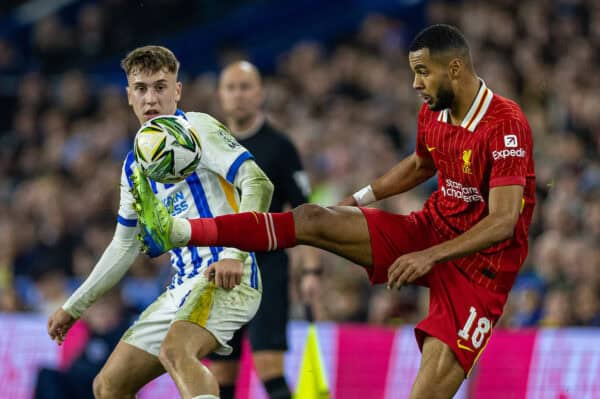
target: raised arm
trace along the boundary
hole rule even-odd
[[[435,174],[436,170],[432,159],[423,157],[414,153],[405,158],[397,164],[385,174],[354,194],[345,198],[339,205],[361,206],[402,193],[411,189],[430,178]]]

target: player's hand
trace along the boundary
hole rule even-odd
[[[388,270],[388,281],[387,286],[391,289],[400,289],[402,285],[408,284],[413,282],[420,277],[428,273],[435,264],[436,261],[430,250],[424,250],[422,251],[414,252],[398,257]]]
[[[76,319],[60,307],[54,314],[49,317],[48,322],[48,333],[51,339],[55,341],[58,345],[62,345],[65,339],[67,333],[74,323]]]
[[[209,280],[214,282],[217,286],[226,289],[231,289],[240,284],[242,278],[244,262],[234,259],[224,259],[210,265],[206,270],[204,274]]]
[[[356,201],[352,195],[349,195],[340,201],[337,205],[338,206],[357,206],[357,205]]]

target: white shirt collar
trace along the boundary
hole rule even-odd
[[[488,88],[483,80],[479,79],[481,84],[476,96],[469,110],[463,120],[460,126],[472,132],[474,132],[479,123],[487,111],[493,97],[493,92]],[[442,122],[449,123],[450,119],[450,109],[445,109],[439,113],[437,121]]]

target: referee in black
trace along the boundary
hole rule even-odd
[[[229,128],[238,141],[253,154],[257,163],[270,179],[275,187],[269,212],[281,212],[285,205],[295,207],[306,202],[310,190],[307,176],[303,169],[297,150],[286,135],[271,126],[261,109],[265,99],[260,73],[255,66],[245,60],[229,64],[222,72],[219,81],[218,93],[225,120]],[[229,399],[234,397],[235,384],[238,374],[242,331],[247,330],[252,348],[254,362],[258,375],[271,399],[291,399],[291,393],[284,376],[284,354],[287,349],[286,329],[288,318],[288,255],[283,251],[256,254],[262,278],[263,290],[261,305],[256,315],[245,328],[236,332],[230,344],[233,348],[233,353],[228,356],[211,355],[210,367],[219,382],[221,399]]]

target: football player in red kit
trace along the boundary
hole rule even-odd
[[[429,314],[415,327],[416,338],[422,353],[421,365],[412,389],[410,398],[452,398],[489,341],[494,326],[501,315],[509,292],[527,255],[529,227],[535,202],[535,179],[532,136],[527,119],[517,104],[492,92],[475,72],[468,44],[460,31],[450,25],[433,25],[420,32],[410,46],[408,59],[414,75],[413,86],[424,102],[419,114],[416,151],[372,183],[341,202],[339,206],[328,207],[306,204],[284,213],[246,213],[191,220],[173,218],[155,198],[145,179],[137,171],[134,188],[140,220],[144,225],[145,250],[153,257],[176,245],[228,246],[250,251],[274,250],[304,244],[315,246],[338,254],[364,267],[373,283],[387,283],[390,288],[400,288],[403,284],[416,283],[430,288]],[[404,216],[364,207],[370,203],[410,190],[438,172],[438,188],[429,198],[421,211]]]

